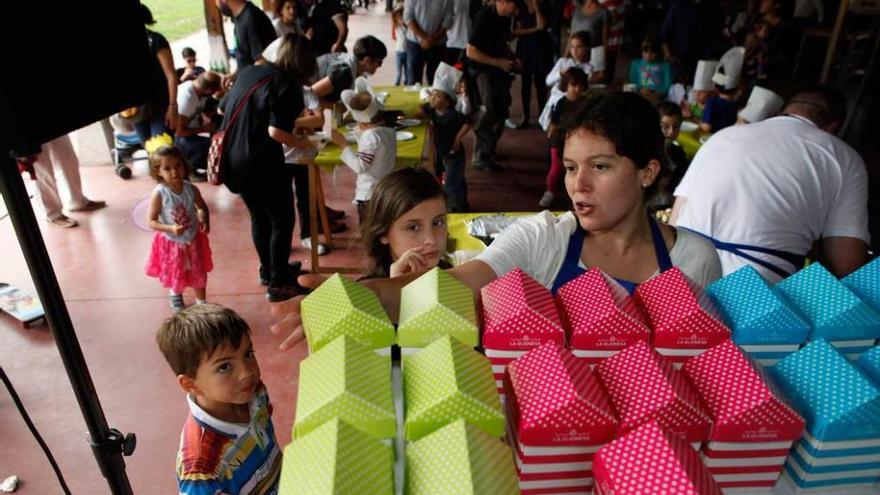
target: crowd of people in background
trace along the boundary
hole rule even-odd
[[[798,88],[791,77],[802,30],[821,19],[824,10],[805,0],[754,0],[742,5],[672,0],[659,9],[641,3],[616,0],[401,0],[385,2],[392,46],[371,35],[350,41],[348,23],[357,5],[339,0],[277,0],[265,11],[248,0],[217,0],[218,9],[234,23],[234,68],[224,75],[203,69],[191,47],[181,51],[184,66],[175,70],[168,41],[149,27],[155,22],[149,9],[142,7],[151,54],[150,97],[126,118],[143,143],[167,133],[187,164],[188,182],[204,181],[212,134],[223,129],[227,137],[225,186],[242,197],[251,216],[253,241],[261,262],[259,277],[272,301],[287,299],[305,291],[298,285],[299,263],[288,263],[297,211],[300,217],[301,244],[312,248],[308,210],[308,177],[305,165],[317,155],[316,141],[306,137],[325,125],[322,109],[335,106],[356,116],[357,148],[338,132],[328,137],[343,149],[342,161],[358,175],[355,196],[360,223],[368,225],[374,191],[394,168],[396,144],[381,103],[370,90],[369,79],[393,51],[395,84],[426,87],[420,116],[429,120],[434,133],[434,177],[441,183],[449,212],[469,211],[466,170],[494,173],[506,169],[496,148],[506,130],[540,127],[547,137],[547,159],[534,166],[546,170],[546,189],[536,208],[560,207],[567,168],[562,158],[566,137],[563,132],[585,103],[619,91],[637,93],[654,106],[657,124],[665,139],[662,166],[647,205],[650,211],[669,209],[679,196],[673,219],[692,223],[693,205],[706,189],[692,178],[717,159],[728,136],[749,135],[750,131],[725,132],[738,124],[754,126],[786,109],[819,108],[800,117],[822,130],[823,143],[833,147],[856,179],[844,180],[838,194],[857,197],[846,209],[849,228],[805,225],[796,246],[786,245],[782,251],[805,255],[804,244],[840,231],[864,244],[868,241],[864,215],[851,214],[865,204],[858,156],[832,135],[840,120],[839,97],[825,89]],[[37,170],[49,222],[62,227],[76,226],[76,221],[62,214],[47,163],[54,148],[48,144]],[[711,224],[693,227],[713,241],[721,252],[728,243],[744,240]],[[105,204],[83,197],[74,177],[72,211],[95,210]],[[345,212],[329,209],[332,231],[348,228],[339,221]],[[842,201],[821,197],[815,202],[832,209]],[[513,123],[510,110],[518,98],[521,120]],[[681,138],[690,138],[700,150],[684,149]],[[132,174],[122,162],[116,172],[125,179]],[[856,263],[851,257],[839,263],[842,268]],[[473,153],[464,150],[472,134]],[[689,173],[691,158],[698,167]]]

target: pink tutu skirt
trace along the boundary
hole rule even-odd
[[[207,235],[203,232],[198,232],[188,245],[169,240],[162,232],[155,232],[150,254],[145,269],[147,276],[158,278],[164,287],[169,288],[176,293],[182,293],[186,287],[199,288],[206,287],[207,275],[213,268],[212,254]]]

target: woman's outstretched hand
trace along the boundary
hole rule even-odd
[[[302,326],[301,309],[301,302],[306,296],[298,296],[292,299],[272,305],[271,309],[272,315],[282,318],[270,327],[270,331],[275,335],[286,336],[279,346],[280,350],[287,350],[295,346],[305,338],[304,331]],[[323,275],[309,274],[298,277],[298,281],[303,287],[314,289],[320,286],[329,277]]]

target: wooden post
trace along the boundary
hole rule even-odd
[[[229,52],[227,47],[223,25],[223,18],[221,13],[214,0],[204,0],[205,19],[207,30],[210,50],[209,59],[209,66],[210,70],[224,74],[229,73]]]
[[[825,84],[828,80],[840,37],[846,15],[849,8],[849,0],[841,0],[838,11],[835,23],[831,33],[823,67],[820,78],[820,83]]]

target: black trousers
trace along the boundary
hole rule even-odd
[[[287,164],[292,177],[294,186],[296,203],[296,210],[299,214],[300,226],[300,238],[304,239],[310,236],[309,187],[308,166],[300,164]]]
[[[291,284],[299,274],[291,272],[289,264],[292,236],[295,220],[292,183],[289,174],[286,179],[282,177],[272,180],[262,180],[260,186],[250,185],[243,187],[239,193],[246,205],[251,217],[251,229],[252,239],[260,261],[260,278],[268,280],[271,287],[279,287]]]
[[[405,44],[407,56],[407,61],[406,84],[411,85],[422,82],[423,78],[423,72],[426,72],[425,76],[428,85],[433,84],[434,74],[439,63],[444,60],[447,48],[443,45],[435,45],[427,50],[422,49],[420,45],[408,39]]]

